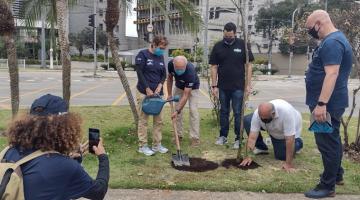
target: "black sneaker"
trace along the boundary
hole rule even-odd
[[[333,190],[326,189],[319,184],[315,187],[315,188],[303,194],[307,197],[317,199],[331,197],[335,197],[336,195],[335,191]]]

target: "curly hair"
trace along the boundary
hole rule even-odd
[[[11,146],[23,149],[32,149],[46,151],[56,151],[62,154],[68,154],[73,151],[78,149],[81,141],[81,130],[82,120],[79,114],[69,113],[68,114],[58,115],[41,116],[29,115],[29,114],[21,116],[11,123],[6,133],[10,147]]]

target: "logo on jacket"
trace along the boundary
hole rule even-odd
[[[233,50],[235,51],[233,52],[240,53],[243,51],[241,49],[237,48]]]

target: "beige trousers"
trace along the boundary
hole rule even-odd
[[[195,89],[197,90],[192,90],[188,100],[189,104],[190,118],[190,137],[193,138],[199,139],[200,138],[200,134],[199,130],[200,120],[199,116],[198,107],[200,97],[200,93],[199,89]],[[178,135],[183,138],[183,112],[181,112],[178,116],[177,121],[177,125]],[[175,86],[174,96],[177,95],[181,97],[184,91],[176,87]],[[176,103],[176,107],[177,105],[179,103]]]
[[[142,110],[142,102],[146,96],[138,91],[137,90],[136,94],[138,105],[139,120],[138,125],[138,132],[139,146],[141,147],[147,144],[148,142],[147,133],[148,125],[148,121],[149,115],[145,114]],[[163,124],[162,117],[162,113],[158,114],[160,115],[153,116],[153,132],[152,130],[153,136],[153,145],[157,145],[161,143],[162,137],[162,128]]]

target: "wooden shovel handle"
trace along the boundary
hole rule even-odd
[[[179,152],[180,150],[180,144],[178,135],[177,131],[176,118],[172,118],[171,120],[172,120],[172,124],[174,132],[174,135],[176,144],[176,148]],[[174,109],[173,102],[170,102],[171,111],[171,115],[170,113],[171,117],[172,117],[172,113],[174,113]]]

